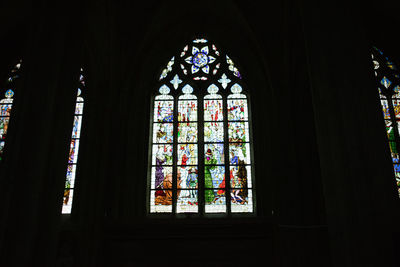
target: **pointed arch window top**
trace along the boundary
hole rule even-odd
[[[228,72],[230,71],[235,77],[241,79],[242,77],[238,69],[235,65],[230,57],[226,55],[226,59],[224,60],[221,53],[215,44],[211,44],[208,40],[202,38],[200,39],[195,39],[189,44],[184,47],[179,56],[171,58],[167,65],[167,67],[162,70],[159,80],[161,81],[168,76],[170,72],[175,72],[175,75],[170,82],[173,84],[176,90],[179,85],[179,77],[177,76],[177,72],[182,72],[184,76],[188,76],[197,81],[206,81],[212,76],[216,75],[224,64]],[[182,69],[174,71],[173,67],[176,62],[177,69]],[[228,83],[224,82],[225,88],[225,89]],[[225,76],[225,81],[229,78]]]

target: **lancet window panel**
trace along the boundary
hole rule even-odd
[[[377,84],[379,99],[381,104],[387,135],[393,166],[395,182],[400,197],[400,159],[399,155],[400,149],[400,72],[396,65],[387,57],[386,57],[382,51],[374,47],[371,55]]]
[[[202,215],[209,214],[254,213],[254,180],[252,176],[253,170],[251,155],[250,122],[248,100],[241,85],[242,76],[230,57],[224,54],[206,39],[194,39],[190,45],[186,45],[180,53],[171,58],[166,67],[161,70],[159,90],[152,102],[152,117],[150,138],[148,208],[149,214],[191,214]]]
[[[82,123],[84,103],[83,93],[86,87],[85,80],[83,73],[83,69],[81,69],[80,74],[75,105],[74,117],[73,121],[71,138],[69,151],[67,163],[67,168],[65,182],[63,198],[62,209],[62,214],[70,214],[72,210],[73,199],[74,193],[76,176],[78,160],[78,156],[80,143],[80,138]]]
[[[0,163],[3,159],[3,155],[5,150],[6,144],[6,138],[11,117],[14,97],[15,92],[18,80],[20,76],[20,71],[22,60],[19,60],[13,67],[8,75],[5,83],[3,88],[1,88],[0,92],[4,94],[4,98],[0,100]]]

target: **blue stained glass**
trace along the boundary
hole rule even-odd
[[[72,138],[79,138],[80,136],[80,131],[82,123],[82,116],[74,116],[74,121],[73,125]]]
[[[201,50],[201,53],[203,53],[207,55],[208,55],[209,51],[208,46],[204,46]]]
[[[394,164],[394,169],[396,172],[400,172],[400,164]]]
[[[202,67],[208,64],[208,56],[206,54],[202,53],[198,53],[193,56],[193,62],[194,66],[201,68]]]
[[[197,73],[198,72],[200,68],[194,65],[191,67],[191,72],[193,73]]]
[[[154,121],[157,122],[172,122],[173,120],[173,101],[155,101],[154,110],[155,115],[154,117]]]
[[[10,116],[11,112],[12,104],[2,104],[4,105],[0,105],[0,116]]]
[[[229,160],[231,165],[239,165],[240,162],[243,162],[245,164],[250,164],[250,148],[249,143],[230,143],[229,146]]]
[[[385,77],[383,77],[381,81],[381,84],[385,86],[387,88],[389,88],[391,84],[391,81]]]

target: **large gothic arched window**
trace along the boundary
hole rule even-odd
[[[76,173],[77,162],[78,158],[79,147],[81,127],[82,123],[83,110],[84,100],[82,96],[82,90],[85,91],[85,80],[83,75],[83,71],[81,68],[77,93],[74,118],[69,152],[67,169],[63,199],[62,213],[67,214],[71,213],[72,206]]]
[[[0,161],[4,160],[3,159],[3,154],[5,146],[6,141],[6,137],[10,120],[11,112],[13,101],[14,91],[16,86],[16,82],[19,77],[20,68],[21,66],[22,60],[19,60],[12,69],[10,74],[9,74],[5,85],[4,92],[4,98],[0,100]]]
[[[383,52],[374,47],[372,51],[372,58],[378,86],[378,90],[384,118],[391,154],[394,170],[395,177],[399,194],[400,196],[400,156],[399,158],[400,149],[400,75],[399,71],[393,62],[391,62],[388,58],[384,56]]]
[[[249,120],[248,98],[245,92],[241,74],[230,57],[206,39],[195,39],[172,58],[160,74],[158,91],[152,102],[151,142],[148,187],[149,213],[194,213],[198,214],[219,213],[254,213],[254,192],[252,172],[252,159]]]

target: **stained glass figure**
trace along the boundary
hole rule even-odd
[[[174,132],[174,100],[173,96],[169,95],[170,91],[169,87],[164,84],[159,88],[160,95],[155,97],[154,106],[152,148],[152,168],[151,175],[150,198],[150,208],[151,212],[172,212],[173,172],[173,160],[174,146],[173,148]]]
[[[4,98],[0,100],[0,163],[3,159],[3,155],[5,147],[6,142],[5,142],[8,130],[11,114],[12,107],[13,103],[14,91],[16,88],[16,83],[19,77],[20,68],[22,61],[21,59],[12,69],[10,74],[6,81],[5,87]]]
[[[251,157],[249,131],[247,99],[245,94],[241,94],[243,89],[239,84],[236,83],[230,87],[232,94],[228,96],[227,104],[228,122],[229,155],[230,170],[229,175],[231,191],[230,190],[231,208],[231,213],[251,212],[253,209],[253,192],[251,174]]]
[[[400,78],[399,73],[396,66],[388,58],[384,56],[382,51],[374,47],[371,55],[377,83],[378,92],[380,100],[387,133],[393,166],[394,170],[394,174],[398,192],[400,197],[400,178],[399,153],[400,139],[399,135],[400,127],[399,128],[400,120]]]
[[[250,128],[248,99],[240,81],[242,77],[238,69],[230,58],[218,49],[216,45],[203,38],[199,38],[185,46],[171,60],[168,66],[162,71],[160,79],[167,79],[168,83],[160,82],[158,94],[152,103],[152,128],[150,141],[151,155],[149,159],[149,213],[191,214],[198,213],[202,215],[210,213],[253,213],[254,189],[252,171],[253,160],[251,155]],[[221,76],[216,76],[219,71],[223,72]],[[172,93],[168,85],[174,88]]]
[[[86,91],[85,90],[85,79],[83,75],[83,71],[81,68],[77,92],[75,107],[75,111],[70,145],[67,170],[65,184],[63,197],[62,214],[70,214],[72,209],[73,197],[75,185],[76,173],[78,158],[80,139],[81,130],[83,113],[84,104],[84,100],[82,96],[82,90]]]

